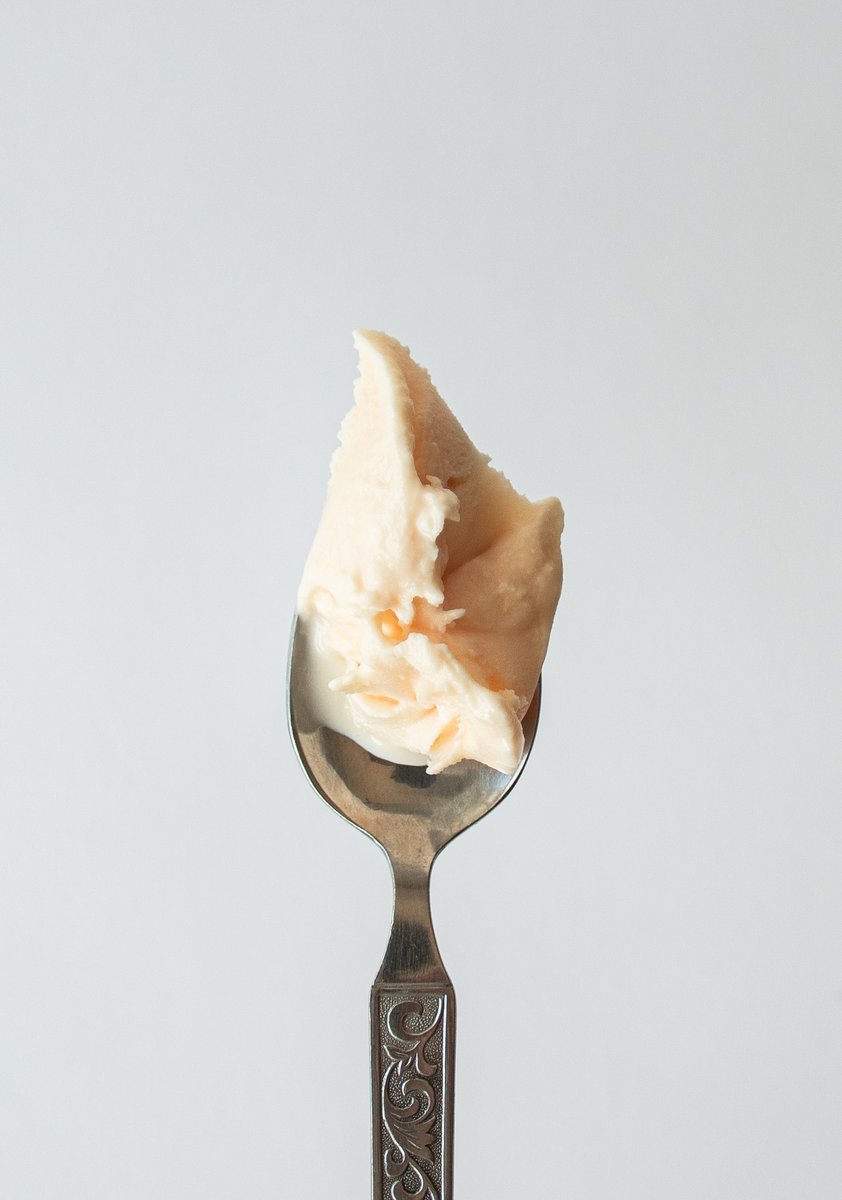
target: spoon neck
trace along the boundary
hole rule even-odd
[[[433,927],[430,906],[430,879],[431,865],[410,865],[390,860],[394,879],[394,915],[390,937],[386,952],[376,983],[450,983],[442,962]]]

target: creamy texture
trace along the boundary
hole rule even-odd
[[[312,666],[314,715],[324,724],[347,734],[381,757],[398,762],[426,762],[431,774],[467,757],[509,774],[516,769],[524,747],[521,725],[538,680],[561,587],[562,508],[556,498],[533,503],[521,496],[475,447],[407,349],[385,334],[366,331],[354,334],[361,364],[354,405],[342,424],[323,513],[298,593],[298,612],[304,623]]]

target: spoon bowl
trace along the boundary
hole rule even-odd
[[[298,758],[313,787],[337,812],[381,845],[389,857],[406,849],[407,832],[423,833],[433,857],[455,837],[491,811],[512,789],[525,765],[534,741],[540,706],[540,682],[523,723],[525,748],[515,772],[507,775],[479,762],[464,760],[435,775],[428,774],[425,767],[400,765],[381,759],[347,737],[318,723],[310,714],[309,697],[312,685],[305,634],[301,622],[296,620],[291,641],[288,683],[288,717],[291,736]]]

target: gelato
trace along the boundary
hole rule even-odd
[[[536,688],[561,587],[562,508],[556,498],[530,503],[478,451],[407,349],[385,334],[367,331],[354,334],[360,362],[354,405],[342,424],[323,514],[298,590],[298,611],[305,628],[312,670],[314,711],[321,723],[345,733],[384,759],[425,764],[431,774],[467,757],[509,774],[517,767],[523,748],[522,720]]]

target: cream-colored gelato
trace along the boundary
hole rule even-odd
[[[347,734],[379,756],[397,762],[426,762],[430,774],[467,757],[509,774],[515,770],[524,747],[520,721],[535,691],[561,586],[562,507],[556,498],[530,503],[479,453],[407,349],[385,334],[367,331],[354,334],[361,364],[354,405],[342,424],[322,519],[308,557],[298,595],[298,612],[306,627],[314,684],[313,709],[322,723]]]

